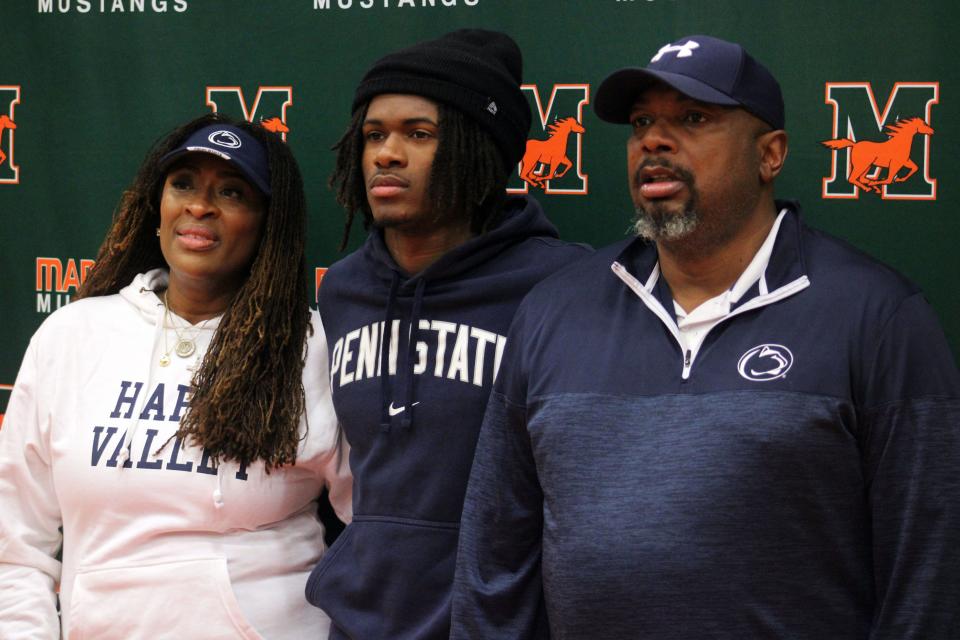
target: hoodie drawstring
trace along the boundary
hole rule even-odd
[[[224,505],[222,486],[222,478],[224,466],[224,461],[221,460],[218,464],[217,473],[217,482],[216,487],[212,494],[213,505],[217,509],[221,509]]]
[[[381,365],[380,371],[381,405],[381,430],[385,432],[390,430],[389,391],[389,343],[391,331],[390,329],[391,317],[393,313],[400,277],[397,272],[393,272],[392,280],[387,303],[386,312],[382,333],[380,361]]]
[[[409,429],[412,424],[414,389],[414,371],[415,365],[414,358],[419,331],[419,323],[426,283],[426,279],[420,278],[417,282],[409,324],[408,343],[403,362],[398,364],[397,371],[398,378],[395,386],[398,390],[402,386],[404,403],[399,410],[403,413],[401,420],[401,428]],[[389,343],[392,338],[391,323],[396,305],[396,300],[400,282],[400,273],[394,272],[390,288],[385,317],[380,357],[381,363],[380,377],[381,385],[381,430],[385,432],[390,430],[392,417],[397,410],[392,410],[392,406],[389,364]]]
[[[404,372],[406,376],[404,400],[404,410],[401,422],[401,427],[408,430],[412,425],[414,386],[414,355],[419,333],[419,324],[423,295],[426,283],[425,279],[421,278],[417,282],[410,321],[410,330],[408,340],[407,354]]]
[[[125,431],[121,443],[121,449],[118,456],[117,469],[123,469],[127,461],[131,459],[131,448],[139,426],[141,409],[134,407],[135,418],[132,426]],[[165,328],[165,314],[161,311],[157,316],[154,328],[154,338],[153,345],[149,351],[147,362],[146,390],[148,396],[153,380],[153,353],[162,339]],[[142,295],[155,295],[154,290],[142,286],[138,292]],[[164,307],[163,302],[158,299],[157,306]]]

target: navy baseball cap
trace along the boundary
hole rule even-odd
[[[784,102],[779,84],[767,68],[758,62],[739,44],[704,35],[692,35],[677,40],[660,48],[646,66],[625,68],[615,71],[603,80],[596,93],[594,107],[596,114],[605,121],[621,124],[627,124],[632,106],[643,90],[657,80],[694,99],[706,103],[742,107],[776,129],[783,129],[785,123]]]
[[[206,126],[197,130],[188,137],[184,143],[164,156],[160,161],[161,167],[166,168],[174,161],[187,153],[198,152],[211,154],[221,158],[236,166],[246,178],[264,194],[269,196],[271,192],[270,185],[270,172],[266,149],[259,141],[241,128],[223,123]]]

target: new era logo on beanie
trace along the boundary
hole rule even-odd
[[[361,81],[355,93],[352,105],[354,111],[377,95],[391,93],[418,95],[453,106],[475,120],[491,134],[508,168],[512,170],[522,157],[532,119],[528,103],[520,87],[522,80],[522,55],[516,43],[505,33],[480,29],[461,29],[389,54],[376,61]]]
[[[624,68],[610,74],[601,84],[595,96],[594,109],[601,119],[616,123],[627,123],[632,105],[643,90],[654,82],[659,81],[694,99],[708,103],[743,107],[775,129],[784,129],[785,119],[783,98],[779,84],[770,72],[738,44],[703,35],[695,35],[682,38],[661,47],[645,67]]]
[[[253,185],[266,195],[270,196],[270,172],[266,149],[258,140],[241,128],[223,123],[206,126],[194,132],[178,147],[164,156],[160,161],[161,167],[166,168],[174,161],[187,153],[196,152],[213,154],[235,165]]]

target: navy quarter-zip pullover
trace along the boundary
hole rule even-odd
[[[782,221],[763,277],[706,336],[692,365],[680,347],[669,286],[656,276],[657,248],[636,238],[605,249],[536,286],[518,310],[478,444],[463,514],[453,602],[453,640],[621,639],[940,640],[960,637],[960,375],[934,313],[914,284],[843,242],[803,225],[794,204]]]

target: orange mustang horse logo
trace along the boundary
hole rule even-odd
[[[16,129],[16,124],[5,114],[0,116],[0,137],[2,137],[3,130],[8,128],[12,130]],[[0,147],[0,166],[7,160],[7,156]]]
[[[546,182],[554,178],[560,178],[570,169],[573,164],[566,154],[568,136],[572,133],[581,134],[585,132],[584,128],[573,116],[556,121],[548,126],[549,136],[547,140],[529,139],[526,144],[526,150],[521,162],[520,177],[528,184],[533,187],[546,189]],[[558,166],[562,168],[558,174]]]
[[[278,117],[273,117],[261,120],[261,126],[262,126],[269,131],[276,133],[288,133],[289,129],[285,123]]]
[[[831,149],[838,150],[851,147],[848,181],[866,192],[873,191],[881,193],[881,185],[888,185],[895,181],[904,182],[918,170],[918,166],[909,157],[913,137],[917,134],[931,135],[935,132],[922,118],[915,117],[899,121],[885,128],[889,139],[882,142],[864,141],[856,142],[850,139],[836,139],[823,141],[822,144]],[[882,168],[887,168],[887,176],[882,180],[877,179]],[[898,173],[905,166],[909,171],[905,176],[897,177]],[[874,175],[868,175],[872,170]]]

